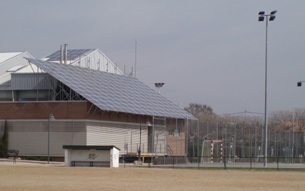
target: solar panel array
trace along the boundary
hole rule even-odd
[[[67,52],[67,60],[75,60],[80,57],[93,51],[95,49],[68,49]],[[61,55],[61,51],[59,51],[61,50],[57,51],[48,56],[44,57],[46,58],[46,61],[60,61]]]
[[[85,68],[71,65],[48,62],[32,59],[28,59],[29,61],[37,66],[81,95],[96,106],[103,110],[121,112],[144,115],[159,116],[178,118],[196,119],[192,115],[179,107],[134,77],[130,77],[123,75],[119,75]]]

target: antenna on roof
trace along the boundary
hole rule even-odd
[[[137,57],[137,41],[135,38],[135,68],[134,77],[136,77],[136,71]]]
[[[132,77],[133,75],[133,68],[132,66],[131,73],[130,72],[129,77]]]
[[[63,45],[61,45],[60,48],[60,62],[62,65],[63,61]]]
[[[67,48],[68,44],[64,44],[64,63],[67,64]]]

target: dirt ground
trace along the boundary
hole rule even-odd
[[[0,190],[3,191],[81,191],[93,191],[97,190],[110,191],[121,191],[125,190],[132,191],[183,191],[200,191],[204,190],[213,191],[228,191],[251,190],[255,191],[262,190],[266,191],[271,190],[282,191],[295,190],[305,190],[305,172],[289,171],[279,171],[231,170],[213,170],[179,169],[163,169],[151,168],[121,167],[116,169],[104,168],[76,167],[64,167],[63,164],[38,164],[17,162],[17,165],[10,162],[0,162]]]

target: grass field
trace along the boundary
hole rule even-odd
[[[97,190],[102,191],[121,191],[125,190],[132,191],[148,191],[152,190],[165,191],[195,191],[199,190],[216,191],[261,190],[267,191],[270,190],[282,191],[293,190],[305,190],[305,173],[296,171],[285,171],[241,170],[212,170],[178,169],[142,168],[129,167],[116,169],[104,168],[76,167],[65,167],[61,164],[38,164],[17,162],[17,165],[10,162],[0,162],[0,191],[66,191],[70,190],[77,191],[93,191]]]

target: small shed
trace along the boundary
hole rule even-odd
[[[65,166],[84,166],[109,167],[113,168],[119,167],[119,153],[120,149],[115,146],[111,145],[106,146],[100,145],[63,145],[63,148],[65,152]]]

